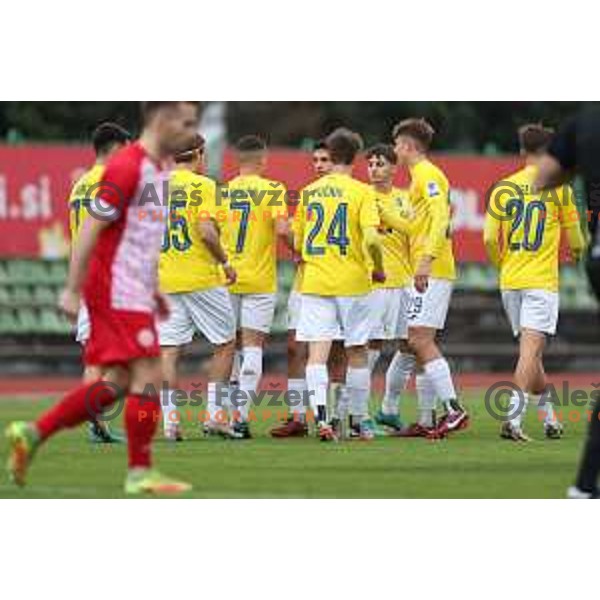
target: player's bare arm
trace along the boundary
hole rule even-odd
[[[210,220],[202,220],[198,226],[201,237],[204,244],[210,253],[217,262],[222,265],[227,281],[227,285],[233,285],[237,280],[237,275],[235,270],[230,264],[226,253],[221,243],[219,231],[214,221]]]
[[[383,255],[380,237],[376,227],[367,227],[364,231],[365,246],[374,264],[373,280],[379,283],[385,282],[385,274],[383,260]]]
[[[501,255],[498,241],[499,237],[500,223],[498,218],[488,212],[486,216],[483,236],[484,246],[487,255],[490,261],[495,267],[499,267],[501,260]]]
[[[567,243],[569,247],[569,251],[574,262],[579,262],[584,256],[587,246],[587,240],[581,228],[581,224],[578,220],[574,219],[572,214],[570,215],[564,215],[562,223],[562,229],[567,239]]]

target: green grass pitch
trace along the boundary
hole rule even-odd
[[[573,479],[586,428],[585,419],[566,423],[566,436],[560,441],[544,441],[541,426],[532,410],[528,416],[527,431],[536,440],[528,445],[517,445],[499,440],[498,433],[499,424],[486,413],[481,394],[470,394],[464,398],[473,418],[471,429],[442,442],[380,438],[371,443],[351,442],[324,444],[312,438],[301,440],[273,440],[267,436],[272,423],[254,424],[255,440],[237,442],[202,438],[196,424],[185,424],[189,441],[174,446],[160,439],[155,444],[156,467],[167,474],[190,481],[195,489],[188,497],[205,498],[562,498]],[[3,474],[0,480],[0,498],[121,498],[126,461],[125,446],[93,446],[88,443],[86,430],[80,429],[59,435],[40,451],[30,472],[29,485],[23,489],[14,488]],[[0,402],[0,427],[15,419],[31,419],[50,404],[50,400],[25,401],[5,399]],[[413,419],[415,402],[412,396],[405,398],[405,421]],[[7,452],[6,441],[0,440],[0,457],[5,460]]]

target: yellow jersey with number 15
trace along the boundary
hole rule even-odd
[[[183,168],[173,170],[169,183],[169,208],[159,265],[160,288],[163,293],[172,294],[207,290],[225,285],[225,279],[222,267],[214,258],[203,242],[199,228],[200,222],[209,220],[220,221],[216,204],[216,183],[210,179]]]
[[[372,288],[369,261],[365,250],[364,229],[380,226],[380,219],[373,191],[365,184],[345,174],[333,173],[323,177],[306,188],[302,193],[293,226],[296,248],[302,255],[304,265],[301,286],[301,293],[328,296],[356,296],[369,293]]]
[[[413,271],[417,268],[422,257],[426,255],[434,257],[431,275],[434,278],[452,280],[456,278],[455,264],[451,236],[449,183],[443,172],[430,161],[425,159],[410,168],[411,181],[410,190],[410,201],[414,214],[411,239],[411,260]]]
[[[69,221],[71,240],[72,244],[76,241],[81,229],[83,223],[90,214],[90,198],[95,195],[93,190],[101,180],[104,172],[104,165],[97,164],[84,173],[76,182],[73,186],[68,200],[69,212]]]

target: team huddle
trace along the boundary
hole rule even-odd
[[[379,143],[366,151],[369,184],[353,178],[353,168],[364,147],[358,134],[340,127],[313,149],[315,180],[296,195],[289,194],[284,183],[267,179],[268,148],[260,136],[245,136],[236,143],[239,175],[222,186],[202,174],[206,148],[197,133],[197,106],[183,102],[149,102],[144,105],[144,130],[139,140],[131,143],[127,131],[112,124],[101,125],[93,136],[98,162],[74,187],[70,203],[73,250],[68,285],[62,300],[63,311],[78,319],[77,338],[84,346],[86,370],[83,384],[34,423],[13,423],[7,432],[11,448],[9,472],[20,486],[37,448],[58,431],[90,420],[90,435],[101,442],[118,441],[118,437],[102,420],[102,412],[122,395],[126,397],[125,423],[129,450],[128,493],[183,492],[190,487],[153,470],[150,450],[158,419],[168,440],[181,441],[178,363],[182,350],[198,333],[212,345],[212,355],[208,369],[205,433],[234,440],[252,438],[250,411],[263,375],[264,350],[273,324],[276,303],[278,246],[285,243],[293,254],[297,272],[288,304],[288,392],[301,400],[289,405],[289,419],[271,430],[274,438],[318,436],[324,443],[347,439],[372,440],[378,435],[440,439],[467,429],[471,421],[455,390],[451,369],[438,344],[437,333],[445,329],[456,273],[452,241],[450,185],[443,172],[428,157],[435,130],[423,119],[404,119],[391,131],[391,144]],[[573,258],[581,257],[585,244],[579,221],[570,217],[576,201],[569,188],[556,189],[550,201],[535,190],[536,163],[550,142],[552,132],[534,124],[519,130],[526,167],[493,188],[483,239],[491,261],[499,268],[503,303],[515,335],[520,337],[520,358],[514,380],[520,391],[510,401],[516,415],[502,426],[502,438],[525,442],[522,405],[544,393],[546,382],[542,359],[546,336],[555,333],[558,315],[558,272],[561,234],[564,230]],[[372,414],[370,405],[373,374],[387,344],[395,354],[385,372],[385,392],[380,406]],[[143,202],[145,186],[169,190],[161,205],[163,219],[150,218]],[[402,421],[402,397],[414,375],[417,394],[417,422],[410,424]],[[545,405],[544,434],[555,439],[563,433],[550,403]],[[101,207],[114,210],[111,219],[100,218],[86,190],[100,186]],[[393,186],[398,168],[406,169],[411,180],[408,190]],[[161,397],[148,395],[148,384],[160,391],[162,381],[169,382]],[[267,201],[274,195],[287,199],[283,207]]]

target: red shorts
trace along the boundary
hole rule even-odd
[[[155,314],[133,311],[117,310],[102,306],[91,302],[88,306],[90,321],[90,336],[85,345],[84,356],[85,365],[92,366],[126,365],[132,361],[141,358],[160,357],[160,348],[155,323]]]

